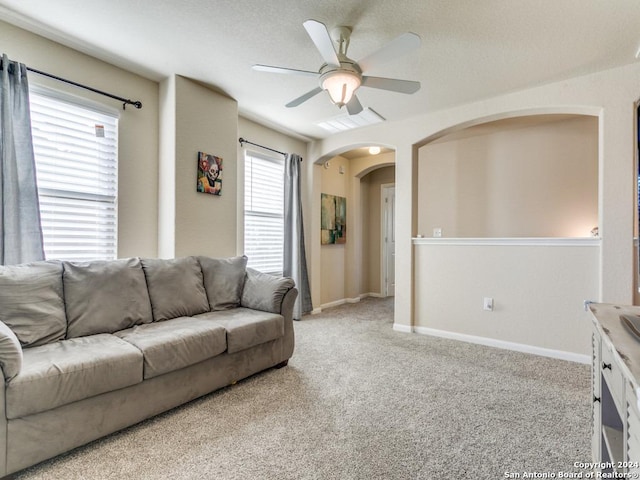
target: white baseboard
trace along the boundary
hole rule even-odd
[[[360,302],[363,298],[372,297],[381,298],[383,297],[380,293],[370,292],[361,294],[357,297],[351,298],[346,298],[330,302],[323,304],[319,307],[314,309],[310,314],[317,314],[321,313],[323,309],[328,308],[339,306],[348,303],[356,303]]]
[[[346,303],[346,299],[341,299],[339,300],[338,300],[326,303],[321,305],[320,307],[321,311],[323,309],[330,308],[342,305]]]
[[[592,356],[534,346],[495,339],[440,330],[420,326],[413,327],[394,324],[394,330],[406,332],[414,331],[415,333],[445,338],[510,350],[522,352],[585,364],[591,364]]]
[[[413,333],[414,331],[413,327],[409,325],[406,325],[395,323],[393,325],[393,330],[396,331],[404,333]]]
[[[327,308],[329,308],[339,306],[348,303],[356,303],[360,302],[361,298],[361,296],[353,298],[345,298],[323,304],[320,306],[320,310]]]
[[[360,298],[365,298],[369,297],[378,298],[385,298],[381,293],[371,292],[367,292],[369,293],[364,293],[360,295]]]
[[[320,311],[324,310],[326,308],[337,307],[341,305],[344,305],[344,298],[341,300],[337,300],[334,302],[322,303],[324,304],[320,305]]]
[[[551,349],[490,338],[453,332],[425,327],[407,325],[394,323],[393,330],[403,333],[414,333],[456,340],[498,348],[516,351],[574,362],[584,364],[591,364],[592,359],[590,355],[581,354]],[[322,305],[321,308],[313,310],[311,314],[320,313],[322,309],[342,305],[346,303],[357,303],[360,299],[369,296],[374,296],[381,297],[380,294],[372,293],[360,294],[360,298],[350,299],[343,299]]]

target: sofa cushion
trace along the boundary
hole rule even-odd
[[[209,306],[211,311],[222,310],[238,307],[240,303],[246,272],[247,256],[240,256],[228,258],[213,258],[201,256],[197,258],[201,265],[206,293],[208,298]]]
[[[210,321],[222,325],[226,331],[228,353],[234,353],[284,336],[284,318],[278,314],[244,308],[237,308],[229,310],[204,313],[196,316],[195,318]]]
[[[263,273],[253,269],[248,268],[244,287],[241,300],[241,306],[273,313],[280,313],[283,299],[286,293],[295,286],[293,279],[286,277],[280,277]]]
[[[23,364],[21,372],[6,385],[6,418],[13,419],[44,411],[76,401],[129,386],[142,381],[143,359],[139,350],[128,343],[110,334],[101,334],[65,340],[50,344],[24,349]]]
[[[144,378],[147,379],[195,364],[224,352],[226,348],[225,330],[221,325],[203,320],[190,317],[182,317],[140,326],[118,332],[115,335],[136,347],[141,351],[144,357]]]
[[[0,320],[8,326],[16,335],[23,346],[34,346],[57,341],[65,337],[67,323],[63,298],[62,265],[59,261],[43,261],[26,264],[9,266],[0,266]]]
[[[200,265],[195,257],[185,257],[173,259],[141,259],[152,307],[154,322],[185,316],[190,316],[208,311],[209,305],[204,287],[202,273]]]
[[[73,262],[64,262],[63,282],[68,323],[67,338],[71,338],[102,333],[110,333],[136,325],[151,322],[153,318],[145,277],[140,260],[135,258],[107,261],[98,261],[77,263]]]

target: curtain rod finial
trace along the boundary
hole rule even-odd
[[[123,103],[123,110],[126,110],[126,105],[133,105],[135,108],[140,109],[142,108],[142,103],[139,101],[125,100]]]

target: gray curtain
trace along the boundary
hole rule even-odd
[[[295,154],[288,154],[285,163],[284,228],[284,275],[293,278],[299,291],[299,295],[294,306],[293,315],[294,320],[300,320],[303,314],[309,312],[313,309],[309,285],[305,249],[301,194],[300,165],[302,158]]]
[[[0,264],[5,265],[23,263],[44,259],[44,255],[35,170],[35,162],[32,142],[29,97],[26,66],[9,60],[4,54],[0,65],[2,80],[0,86],[0,152],[1,156],[0,175],[0,197],[2,201],[0,208]]]

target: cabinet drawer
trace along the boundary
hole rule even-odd
[[[622,416],[626,413],[623,378],[622,373],[615,359],[614,353],[611,351],[611,347],[603,342],[601,353],[601,366],[602,374],[607,384],[614,401],[619,412]]]

